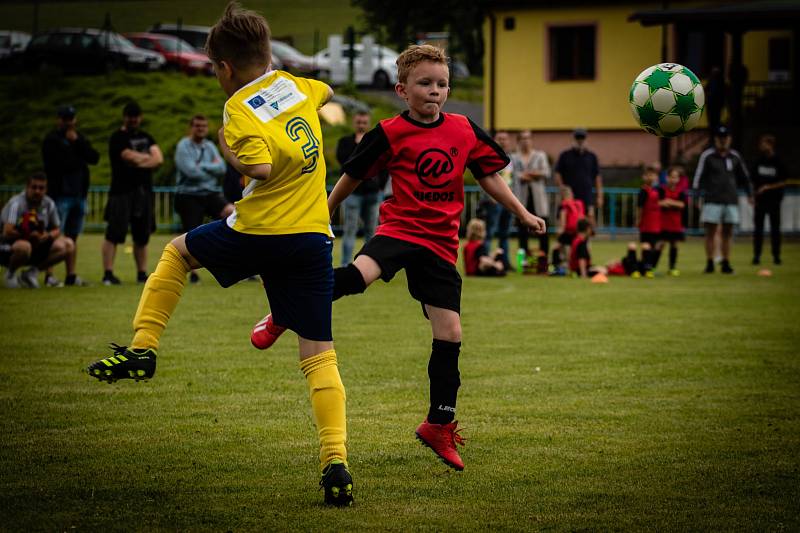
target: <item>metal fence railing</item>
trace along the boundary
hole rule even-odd
[[[598,233],[607,234],[613,239],[618,235],[637,233],[636,222],[638,188],[604,188],[604,208],[597,213]],[[174,209],[175,187],[154,187],[155,211],[158,230],[164,232],[178,232],[180,228],[180,220]],[[101,231],[105,229],[104,212],[108,194],[108,186],[104,185],[90,186],[85,224],[86,231]],[[782,208],[782,230],[786,233],[795,234],[800,233],[800,195],[799,191],[788,190]],[[482,190],[477,185],[467,185],[465,189],[465,205],[462,217],[462,229],[467,220],[478,215]],[[700,215],[696,198],[690,194],[684,223],[688,235],[702,235],[702,225],[699,221]],[[741,223],[738,231],[746,233],[752,231],[752,208],[744,196],[740,196]],[[548,200],[550,204],[550,231],[555,232],[557,207],[560,200],[555,187],[548,187]],[[0,205],[4,205],[11,196],[22,191],[23,185],[0,185]],[[335,232],[340,229],[344,206],[342,206],[335,215],[332,222]]]

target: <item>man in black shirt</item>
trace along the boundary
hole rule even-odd
[[[381,192],[387,179],[371,178],[373,179],[364,180],[344,202],[344,213],[341,266],[347,266],[351,261],[360,218],[363,223],[364,243],[368,242],[373,235],[378,221],[378,212],[381,199]],[[336,152],[337,159],[341,168],[353,153],[366,132],[370,129],[370,114],[365,111],[357,111],[354,115],[353,120],[354,134],[343,137],[338,141]]]
[[[102,248],[102,255],[104,272],[103,283],[107,285],[117,285],[122,282],[112,273],[117,244],[124,244],[129,224],[134,244],[134,257],[137,269],[137,281],[142,282],[146,281],[147,247],[150,235],[155,229],[152,189],[152,171],[163,163],[163,155],[155,140],[147,133],[139,129],[142,121],[142,110],[136,102],[129,102],[123,109],[123,126],[113,133],[109,142],[109,152],[112,175],[110,191],[105,213],[105,218],[108,223]]]
[[[770,225],[771,247],[774,264],[781,264],[780,252],[781,244],[781,218],[780,209],[783,198],[786,180],[785,168],[775,152],[775,137],[771,135],[762,135],[759,141],[759,147],[760,155],[753,165],[751,175],[753,180],[754,198],[754,227],[753,244],[754,250],[753,265],[759,264],[762,250],[764,225],[765,217],[769,215]]]
[[[71,104],[57,108],[56,128],[45,137],[42,147],[43,162],[48,184],[48,194],[55,201],[62,227],[63,234],[71,239],[75,245],[65,259],[66,273],[65,284],[69,286],[86,284],[75,273],[77,249],[77,239],[82,230],[85,216],[90,177],[88,165],[95,165],[99,160],[99,154],[76,128],[76,110]],[[49,285],[58,284],[57,280],[49,272],[45,282]]]
[[[603,209],[603,188],[597,156],[585,147],[587,132],[584,128],[576,128],[573,133],[575,143],[573,147],[561,153],[555,167],[555,185],[559,188],[566,185],[572,189],[574,198],[583,202],[586,208],[587,215],[592,227],[596,227],[596,209]]]

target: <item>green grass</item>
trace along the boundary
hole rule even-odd
[[[688,242],[681,255],[682,278],[614,279],[606,286],[582,280],[513,276],[502,279],[465,279],[463,297],[464,339],[459,417],[469,441],[462,454],[467,466],[463,473],[450,472],[414,441],[413,430],[425,414],[430,331],[400,274],[391,284],[376,283],[365,295],[343,299],[334,305],[334,332],[348,398],[349,448],[357,504],[349,510],[324,509],[317,487],[316,440],[292,334],[287,334],[268,352],[257,352],[248,345],[249,327],[267,311],[260,285],[246,282],[222,291],[205,272],[200,286],[188,286],[162,341],[158,372],[153,382],[101,384],[80,373],[80,367],[102,355],[107,341],[126,342],[139,294],[130,253],[121,250],[116,264],[124,286],[0,291],[0,414],[1,530],[369,530],[797,530],[800,489],[800,361],[797,356],[800,288],[800,246],[790,243],[773,278],[760,278],[748,264],[749,242],[742,240],[735,245],[736,276],[699,275],[703,262],[699,241]],[[89,279],[99,280],[99,235],[86,235],[81,240],[80,272]],[[625,243],[596,242],[593,255],[601,262],[621,256]],[[158,235],[152,247],[151,265],[168,236]]]
[[[138,73],[116,72],[109,76],[46,77],[42,76],[0,76],[0,123],[7,125],[0,132],[0,183],[23,183],[29,174],[42,168],[41,144],[44,137],[55,125],[55,107],[66,102],[75,105],[78,111],[78,129],[87,136],[101,157],[99,164],[90,168],[92,184],[110,184],[110,164],[108,156],[108,138],[121,124],[122,106],[132,99],[141,103],[144,113],[143,129],[153,136],[164,153],[165,163],[153,174],[156,184],[175,185],[174,149],[179,139],[188,134],[188,119],[199,112],[210,118],[210,138],[216,141],[216,132],[222,124],[222,110],[226,98],[215,78],[199,76],[191,77],[176,73]],[[342,135],[353,132],[349,122],[343,126],[323,126],[323,146],[328,169],[334,173],[339,166],[335,158],[336,142]],[[397,111],[385,101],[367,95],[362,98],[373,107],[374,121],[394,115]]]
[[[176,23],[180,17],[182,24],[213,25],[223,12],[228,0],[118,0],[98,2],[85,1],[39,1],[39,30],[58,27],[102,27],[108,13],[114,30],[121,32],[144,31],[157,22]],[[295,0],[288,3],[275,0],[242,0],[242,5],[262,13],[268,21],[273,35],[277,38],[293,41],[295,47],[308,54],[314,53],[314,38],[315,30],[319,32],[319,49],[327,47],[328,34],[343,33],[348,26],[353,25],[358,29],[363,23],[363,16],[360,10],[352,6],[348,0]],[[0,18],[3,22],[3,28],[32,32],[34,17],[34,2],[9,1],[0,4]]]

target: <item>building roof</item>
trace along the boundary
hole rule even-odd
[[[795,0],[770,0],[766,1],[745,2],[722,5],[712,5],[699,7],[641,11],[635,12],[629,17],[629,21],[638,21],[645,26],[669,24],[685,24],[690,25],[713,24],[722,25],[728,27],[737,27],[748,30],[790,28],[800,23],[800,4]]]

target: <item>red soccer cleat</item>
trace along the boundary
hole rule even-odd
[[[273,345],[278,338],[287,328],[274,324],[271,313],[255,325],[251,333],[251,342],[254,347],[261,350],[267,349]]]
[[[464,446],[465,439],[459,433],[460,429],[457,429],[457,421],[447,424],[435,424],[429,423],[427,419],[416,428],[416,437],[421,443],[434,451],[446,465],[460,471],[464,469],[464,464],[457,451],[456,444]]]

